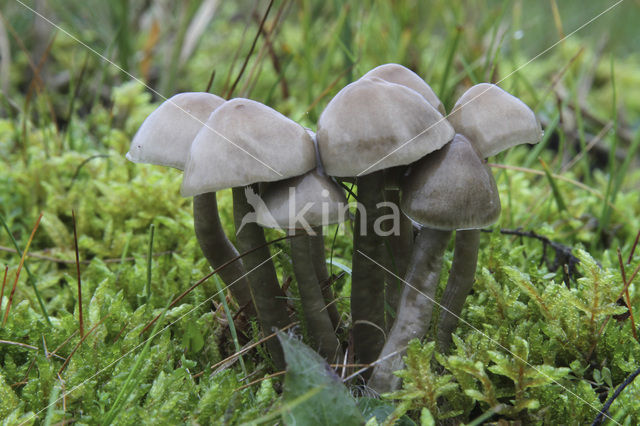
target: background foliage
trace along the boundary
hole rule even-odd
[[[241,361],[218,362],[259,338],[255,324],[238,324],[238,338],[234,341],[215,280],[208,281],[163,315],[153,338],[139,332],[176,295],[210,271],[193,235],[191,200],[179,196],[181,174],[176,170],[130,163],[123,159],[132,137],[144,118],[165,98],[182,91],[204,91],[215,70],[211,92],[225,95],[237,76],[267,6],[267,2],[195,0],[180,2],[2,0],[0,34],[0,213],[4,221],[0,236],[0,275],[8,271],[1,312],[4,316],[21,256],[38,216],[43,213],[17,284],[10,312],[0,334],[0,418],[5,425],[64,422],[138,424],[278,422],[284,406],[281,382],[275,377],[246,385],[273,372],[260,347],[243,355]],[[624,285],[616,249],[622,253],[628,279],[640,262],[640,250],[630,256],[640,224],[640,172],[638,156],[640,112],[639,40],[635,35],[640,12],[638,2],[524,1],[288,1],[274,1],[260,39],[234,94],[264,102],[311,129],[328,101],[340,88],[380,63],[396,62],[412,68],[434,88],[449,110],[466,87],[482,81],[496,82],[534,108],[546,131],[543,141],[535,147],[518,147],[492,160],[503,204],[500,228],[531,230],[571,249],[579,262],[571,280],[554,261],[556,251],[536,239],[484,233],[477,277],[449,356],[435,353],[432,343],[413,342],[408,350],[404,389],[375,403],[357,378],[346,383],[370,423],[465,422],[488,417],[537,423],[589,423],[618,385],[639,366],[640,350],[624,305],[617,303]],[[636,425],[640,420],[640,382],[635,381],[616,400],[609,411],[616,422]],[[325,238],[335,264],[351,264],[351,234],[348,230]],[[86,339],[80,340],[72,209],[76,215]],[[282,280],[292,275],[286,243],[272,248]],[[222,220],[233,236],[230,193],[218,194]],[[341,297],[339,307],[348,326],[348,273],[336,285]],[[640,312],[640,293],[633,282],[628,291],[633,312]],[[152,259],[148,258],[151,223],[155,226]],[[613,5],[612,9],[576,33],[572,32]],[[30,7],[62,28],[37,17]],[[151,294],[145,292],[150,267]]]

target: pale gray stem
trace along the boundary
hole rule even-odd
[[[253,222],[244,224],[236,239],[239,251],[246,252],[259,246],[263,246],[243,257],[246,270],[251,272],[247,277],[260,325],[265,335],[271,334],[274,328],[281,329],[289,324],[289,319],[285,296],[279,284],[274,264],[270,261],[266,262],[271,256],[269,248],[266,244],[263,228]],[[240,229],[244,216],[254,212],[246,198],[243,188],[233,188],[234,221],[236,229]],[[284,368],[284,359],[281,347],[276,339],[269,339],[266,344],[277,368]]]
[[[332,362],[341,360],[343,356],[329,313],[325,307],[326,306],[314,267],[310,249],[310,237],[305,234],[294,237],[290,239],[292,261],[305,319],[314,344],[318,351],[327,361]]]
[[[327,267],[324,240],[322,233],[322,227],[314,228],[316,235],[314,236],[309,236],[309,244],[313,265],[318,282],[321,287],[324,299],[334,330],[339,326],[340,319],[336,304],[334,301],[334,295],[330,285],[330,279]]]
[[[238,251],[229,240],[223,229],[218,211],[215,191],[198,195],[193,198],[194,226],[196,236],[202,251],[211,266],[216,269],[226,262],[239,256]],[[224,283],[228,286],[233,296],[241,307],[247,306],[244,312],[250,315],[255,312],[252,302],[248,281],[244,276],[245,272],[242,259],[238,259],[219,271],[219,275]]]
[[[383,173],[379,171],[358,178],[358,202],[362,208],[357,209],[354,227],[354,245],[352,263],[351,307],[355,361],[362,363],[369,363],[375,360],[384,344],[385,317],[384,304],[384,270],[377,266],[359,252],[361,252],[383,265],[384,247],[383,238],[374,232],[374,223],[379,214],[376,204],[382,200],[383,182]]]
[[[385,267],[390,271],[385,274],[386,285],[385,292],[385,300],[388,306],[387,312],[387,328],[391,327],[395,318],[403,287],[402,280],[396,277],[404,277],[407,269],[413,246],[413,225],[410,219],[400,212],[397,223],[388,221],[383,223],[387,225],[393,225],[398,227],[397,232],[385,237],[388,244],[385,248]],[[398,207],[397,211],[400,211],[400,191],[396,189],[387,189],[385,192],[385,201],[393,203]],[[392,231],[391,227],[389,226],[384,231]]]
[[[442,258],[451,236],[451,231],[443,231],[424,228],[417,235],[414,245],[413,253],[407,271],[405,287],[402,294],[396,320],[392,327],[379,359],[386,358],[374,367],[372,375],[368,385],[379,393],[385,393],[398,389],[400,385],[400,379],[392,373],[404,367],[402,359],[409,341],[415,338],[421,339],[428,331],[433,310],[435,294],[438,286],[442,263]],[[390,355],[397,351],[396,355]]]
[[[477,262],[480,234],[480,230],[462,230],[456,232],[454,255],[452,265],[447,284],[441,303],[441,308],[438,326],[437,340],[440,351],[446,352],[451,342],[452,333],[455,331],[465,301],[473,285]]]

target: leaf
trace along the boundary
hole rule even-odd
[[[420,420],[421,424],[421,426],[435,426],[435,421],[431,413],[427,408],[423,408],[421,412]]]
[[[358,400],[358,406],[368,423],[374,417],[379,424],[381,424],[394,412],[395,407],[389,403],[376,398],[364,397]],[[416,426],[415,422],[406,416],[402,416],[393,424],[397,426]]]
[[[363,425],[365,421],[352,396],[324,359],[303,343],[279,331],[278,337],[283,348],[287,367],[285,376],[283,397],[285,404],[291,404],[283,414],[283,422],[288,425],[300,425],[304,424],[325,425],[339,424],[344,426],[355,425]],[[310,397],[299,400],[300,396],[313,393]]]

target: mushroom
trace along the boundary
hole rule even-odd
[[[317,137],[320,156],[328,175],[342,177],[356,176],[358,188],[358,207],[355,222],[351,301],[355,357],[360,362],[367,363],[375,360],[384,343],[384,270],[374,267],[359,251],[379,262],[383,257],[384,241],[372,231],[380,213],[376,211],[384,187],[382,169],[408,164],[441,147],[453,137],[453,129],[442,116],[422,95],[410,88],[375,77],[366,77],[344,87],[329,103],[319,118]],[[378,329],[371,334],[370,326]]]
[[[256,211],[257,221],[262,226],[273,227],[285,230],[294,237],[290,239],[292,262],[306,322],[313,340],[319,349],[319,353],[329,361],[342,360],[343,356],[335,331],[338,322],[337,311],[333,305],[333,311],[336,318],[332,319],[327,305],[327,301],[322,292],[321,284],[316,271],[312,237],[318,237],[322,243],[322,226],[343,222],[348,211],[347,201],[341,189],[330,179],[316,169],[303,175],[274,183],[263,192],[262,202]]]
[[[482,83],[471,87],[458,99],[449,118],[457,133],[465,135],[483,159],[518,144],[526,143],[535,144],[542,138],[542,131],[533,111],[519,99],[493,84]],[[478,253],[480,230],[457,231],[452,267],[441,303],[442,307],[438,324],[437,338],[439,349],[444,352],[449,348],[451,336],[456,327],[466,299],[473,285]]]
[[[444,106],[435,93],[427,83],[413,71],[401,65],[393,63],[381,65],[367,72],[362,78],[373,77],[377,77],[389,82],[402,85],[414,90],[420,94],[435,108],[444,116],[446,113]]]
[[[165,101],[146,118],[134,137],[126,157],[131,162],[170,166],[184,171],[192,142],[212,112],[225,103],[224,99],[212,94],[201,92],[188,92],[178,94]],[[215,192],[205,192],[194,197],[193,207],[194,211],[194,227],[197,238],[204,255],[214,269],[226,262],[237,257],[239,253],[230,241],[223,230],[218,213]],[[222,279],[230,288],[233,295],[241,306],[248,306],[247,312],[253,312],[249,287],[246,279],[242,260],[239,259],[218,272]]]
[[[244,252],[260,247],[243,257],[246,269],[251,272],[247,277],[261,327],[266,334],[274,327],[283,328],[289,321],[284,295],[280,287],[273,262],[268,261],[271,253],[266,245],[263,230],[256,224],[242,220],[254,213],[242,187],[260,182],[271,182],[302,174],[316,167],[315,150],[311,139],[303,127],[274,110],[258,102],[246,99],[238,98],[228,101],[211,115],[192,143],[181,190],[184,197],[233,187],[234,216],[237,232],[236,242],[239,250]],[[283,357],[277,341],[269,340],[267,344],[277,366],[283,366]]]
[[[528,106],[519,99],[493,84],[481,83],[471,87],[458,99],[448,119],[456,132],[465,135],[480,154],[481,158],[487,158],[515,145],[527,143],[532,144],[538,143],[542,136],[541,126],[534,113]]]
[[[410,173],[402,185],[402,211],[413,221],[422,226],[414,242],[414,249],[405,280],[408,284],[404,288],[396,319],[381,353],[379,364],[375,366],[368,386],[381,393],[399,388],[400,379],[392,373],[403,367],[402,356],[410,339],[423,337],[429,328],[434,304],[434,299],[440,277],[443,254],[454,230],[482,228],[495,222],[499,216],[500,204],[495,181],[469,141],[462,135],[456,134],[453,140],[443,148],[430,154],[412,166]],[[475,257],[457,257],[463,265],[460,269],[475,270]]]
[[[410,220],[405,215],[400,215],[398,231],[387,236],[386,241],[388,245],[384,258],[385,269],[394,273],[386,273],[387,288],[384,295],[389,306],[395,313],[403,286],[402,282],[395,277],[404,276],[413,247],[413,228]],[[378,66],[366,73],[362,78],[371,77],[377,77],[389,82],[402,85],[414,90],[420,94],[435,108],[444,116],[446,112],[443,104],[428,84],[414,72],[404,66],[393,63],[389,63]],[[405,173],[407,166],[396,166],[385,171],[384,182],[385,187],[384,194],[385,201],[393,206],[399,206],[400,198],[399,183]],[[387,320],[387,326],[391,327],[392,321]],[[397,210],[390,213],[396,214]]]

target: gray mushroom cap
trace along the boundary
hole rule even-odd
[[[271,184],[265,191],[262,197],[263,202],[258,205],[256,209],[257,223],[265,227],[288,229],[305,229],[308,233],[310,230],[305,225],[312,227],[329,225],[344,222],[348,214],[347,201],[341,188],[336,185],[329,177],[317,171],[313,170],[303,175]],[[305,223],[300,223],[295,220],[296,217],[302,217]]]
[[[430,228],[442,230],[476,229],[488,226],[496,222],[500,214],[501,207],[496,184],[490,171],[480,158],[470,142],[462,135],[456,134],[453,140],[443,148],[427,156],[412,166],[410,174],[402,184],[401,210],[414,222]]]
[[[312,140],[303,127],[276,111],[258,102],[241,98],[229,100],[211,115],[192,143],[181,189],[182,195],[186,197],[227,188],[243,186],[258,182],[271,182],[302,174],[316,167],[315,148]]]
[[[543,134],[539,123],[533,111],[519,99],[493,84],[483,83],[471,87],[458,99],[448,119],[453,126],[456,132],[464,135],[472,142],[483,158],[487,158],[515,145],[527,143],[532,144],[539,142]]]
[[[129,151],[126,155],[127,159],[135,163],[143,163],[168,166],[184,170],[192,142],[197,134],[213,111],[224,103],[224,99],[213,94],[202,92],[188,92],[175,95],[164,102],[146,118],[132,140]]]
[[[417,92],[404,86],[386,81],[376,77],[366,77],[345,86],[329,103],[319,118],[318,124],[317,139],[321,158],[327,174],[334,176],[352,176],[372,173],[379,170],[399,165],[409,164],[446,144],[454,136],[454,130],[438,111]]]
[[[374,68],[365,74],[362,78],[371,77],[377,77],[389,82],[402,85],[414,90],[420,94],[435,108],[444,116],[446,112],[444,106],[435,93],[427,83],[413,71],[401,65],[393,63],[389,63]]]

